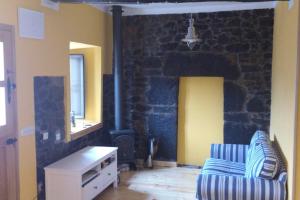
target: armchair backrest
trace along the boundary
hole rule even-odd
[[[285,158],[278,143],[275,138],[275,141],[273,142],[272,143],[273,148],[277,156],[279,163],[278,175],[274,178],[277,180],[281,182],[286,182],[287,180],[287,167],[286,163],[287,163]]]

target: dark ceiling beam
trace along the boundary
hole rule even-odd
[[[217,0],[52,0],[53,2],[70,3],[91,3],[110,4],[130,4],[149,3],[182,3],[201,2],[214,2]],[[234,2],[260,2],[269,1],[267,0],[229,0],[227,1]],[[219,0],[221,1],[223,0]]]
[[[102,3],[106,4],[111,3],[137,3],[137,0],[50,0],[54,2],[69,3]]]

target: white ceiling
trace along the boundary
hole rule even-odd
[[[171,14],[194,13],[201,13],[225,11],[245,10],[260,9],[275,8],[277,3],[276,1],[254,2],[233,2],[218,1],[214,2],[209,2],[187,3],[159,3],[137,4],[123,4],[125,5],[120,4],[123,8],[123,16],[140,15],[148,15]],[[101,10],[106,12],[110,12],[112,4],[108,5],[100,4],[89,4]]]

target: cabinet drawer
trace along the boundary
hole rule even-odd
[[[82,197],[83,195],[82,199],[85,200],[90,200],[97,196],[102,190],[102,184],[101,186],[100,176],[97,177],[90,182],[85,185],[82,189]]]
[[[116,179],[117,175],[117,167],[116,162],[113,163],[101,171],[100,178],[102,183],[105,188]]]

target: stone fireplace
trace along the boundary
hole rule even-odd
[[[273,29],[273,9],[266,10],[239,11],[231,12],[207,13],[195,14],[195,25],[203,42],[199,43],[191,52],[185,43],[180,42],[186,31],[188,15],[127,16],[123,18],[123,35],[124,85],[123,89],[125,96],[123,101],[125,109],[126,126],[136,131],[136,149],[138,158],[144,158],[146,151],[146,138],[150,134],[160,138],[160,145],[156,159],[168,161],[176,161],[177,139],[178,95],[179,77],[190,76],[211,76],[224,77],[224,143],[248,143],[251,136],[256,129],[269,130],[269,125],[271,94],[271,73]]]

